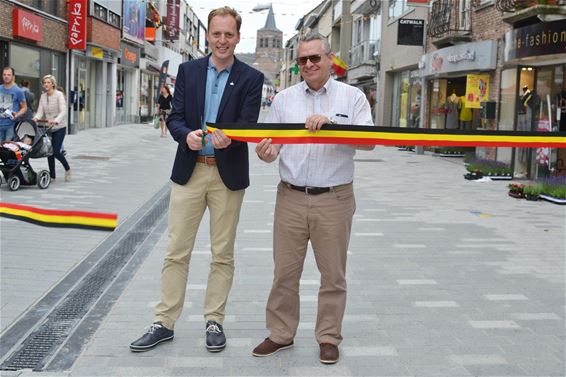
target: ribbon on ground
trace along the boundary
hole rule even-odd
[[[118,218],[117,214],[78,211],[45,209],[23,205],[0,202],[0,217],[15,219],[43,226],[86,229],[108,231],[113,231],[116,227]]]
[[[429,129],[417,128],[383,127],[348,125],[324,125],[318,132],[310,132],[301,124],[249,123],[218,123],[216,124],[207,124],[208,131],[212,132],[217,129],[221,129],[229,137],[234,140],[257,143],[265,138],[270,138],[274,144],[302,144],[306,143],[329,144],[354,144],[403,146],[401,145],[440,146],[501,147],[514,147],[537,148],[541,147],[558,148],[566,148],[566,132],[535,132],[513,131]]]

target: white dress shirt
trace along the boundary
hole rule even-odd
[[[304,81],[288,88],[279,93],[275,97],[265,123],[304,123],[309,115],[322,114],[342,125],[364,125],[373,126],[370,106],[363,92],[357,88],[343,83],[330,78],[319,91],[312,91]],[[353,181],[355,148],[350,145],[332,144],[287,144],[281,146],[279,157],[279,169],[281,180],[297,186],[330,187],[349,183]]]

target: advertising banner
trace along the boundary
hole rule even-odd
[[[86,50],[87,24],[87,0],[69,0],[68,9],[69,9],[68,22],[68,48],[71,50],[75,49],[78,50]]]
[[[144,1],[134,0],[124,0],[123,3],[124,7],[123,12],[123,38],[142,44],[144,43],[146,9],[146,5]]]
[[[169,40],[179,40],[179,30],[180,8],[180,0],[167,0],[167,16],[165,26],[166,38]]]
[[[475,108],[480,109],[480,102],[485,102],[489,100],[489,90],[490,78],[489,74],[467,74],[466,91],[466,108]]]

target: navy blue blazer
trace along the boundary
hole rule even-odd
[[[171,176],[173,182],[183,185],[187,183],[193,171],[198,153],[189,149],[186,140],[188,133],[201,128],[201,120],[205,119],[204,114],[206,83],[209,56],[203,58],[183,63],[179,66],[173,98],[172,110],[167,120],[167,126],[178,145]],[[263,74],[235,58],[223,93],[217,117],[216,122],[232,123],[236,122],[249,123],[256,123],[258,119],[264,78]],[[243,189],[249,186],[249,160],[247,143],[232,140],[231,145],[224,149],[215,149],[215,155],[220,176],[226,187],[233,191]]]

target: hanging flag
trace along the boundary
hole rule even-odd
[[[117,214],[79,211],[45,209],[23,205],[0,202],[0,217],[15,219],[43,226],[73,228],[112,231],[117,227]]]
[[[293,67],[291,67],[290,71],[294,74],[299,74],[299,67],[296,63]]]
[[[348,65],[339,57],[335,55],[334,55],[332,59],[332,67],[335,74],[339,77],[341,77],[345,75],[348,68]]]
[[[325,144],[350,144],[383,145],[460,146],[483,147],[535,147],[566,148],[566,132],[557,132],[553,133],[545,132],[466,130],[407,128],[346,125],[324,125],[321,130],[314,132],[308,131],[303,124],[279,124],[263,123],[252,124],[221,123],[217,124],[207,124],[208,132],[212,132],[217,129],[222,129],[225,135],[235,140],[256,143],[266,138],[271,138],[274,144],[304,144],[308,143]]]

